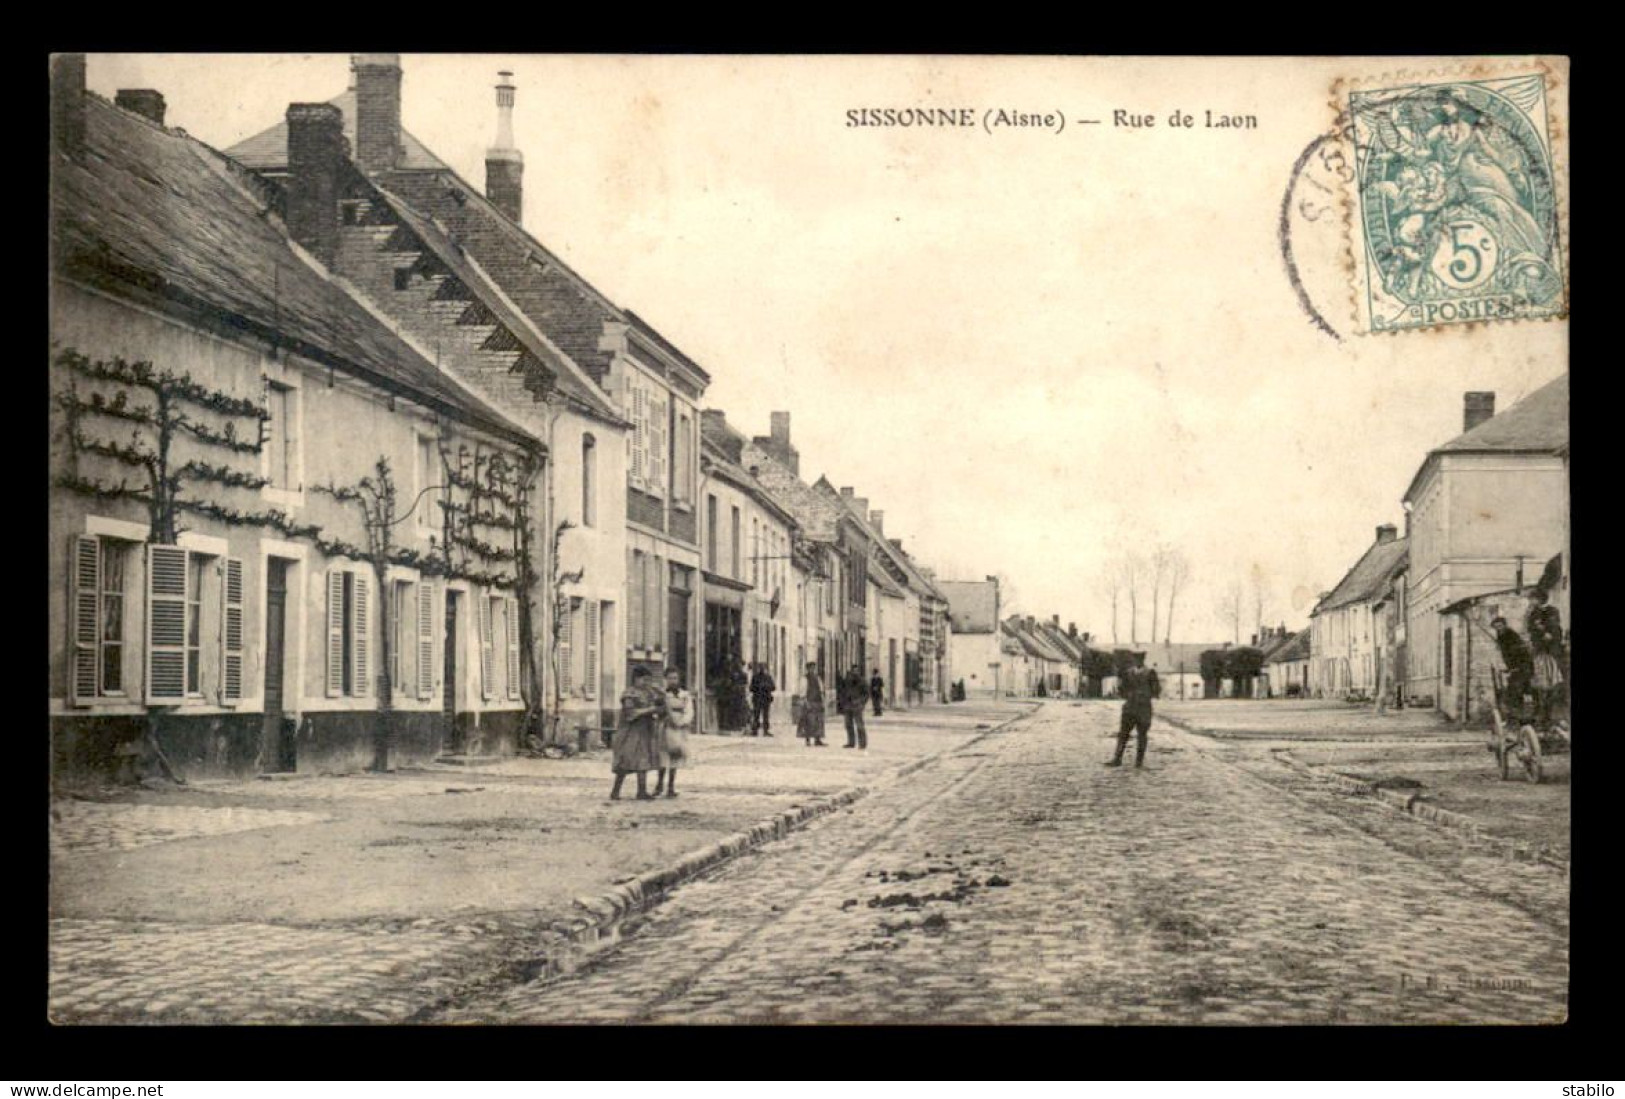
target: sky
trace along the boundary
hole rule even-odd
[[[1291,243],[1310,299],[1341,339],[1311,324],[1288,279],[1277,226],[1300,153],[1333,125],[1334,82],[1393,69],[1405,59],[800,58],[403,54],[403,126],[477,187],[497,123],[493,89],[499,69],[515,73],[514,140],[525,156],[524,227],[612,299],[650,321],[713,376],[704,401],[748,434],[766,434],[770,411],[788,408],[804,479],[854,486],[911,554],[945,578],[1004,577],[1007,607],[1111,637],[1111,610],[1096,581],[1120,554],[1172,545],[1189,559],[1192,575],[1175,608],[1173,641],[1229,641],[1233,629],[1216,605],[1229,585],[1262,576],[1266,622],[1297,626],[1370,544],[1377,524],[1403,525],[1402,494],[1429,449],[1461,432],[1463,391],[1494,390],[1500,410],[1567,370],[1567,322],[1522,322],[1371,336],[1355,332],[1344,214],[1313,203],[1340,165],[1315,156],[1292,192]],[[279,122],[290,102],[329,100],[349,84],[349,56],[337,55],[90,55],[91,90],[150,87],[165,93],[169,123],[221,149]],[[849,110],[891,107],[970,108],[979,124],[970,130],[847,126]],[[979,122],[993,110],[1060,116],[1065,126],[984,129]],[[1207,128],[1208,112],[1255,117],[1255,128]],[[1149,129],[1117,124],[1117,112],[1154,118]],[[1138,638],[1149,635],[1148,599],[1143,596]],[[1194,127],[1170,127],[1173,113],[1192,115]]]

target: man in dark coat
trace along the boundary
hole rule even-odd
[[[1501,701],[1504,717],[1520,724],[1525,718],[1525,701],[1530,689],[1534,672],[1534,660],[1529,648],[1520,635],[1512,629],[1504,617],[1495,617],[1490,624],[1496,635],[1496,642],[1506,668],[1507,678]]]
[[[864,720],[864,711],[867,700],[867,692],[860,665],[853,665],[838,685],[837,700],[838,708],[844,716],[847,736],[847,742],[844,747],[866,750],[867,738]]]
[[[882,702],[884,690],[884,681],[880,674],[879,669],[875,668],[868,684],[868,695],[873,707],[873,716],[882,716]]]
[[[773,736],[769,729],[770,719],[770,712],[776,685],[765,664],[757,663],[749,683],[749,691],[751,698],[752,714],[751,735]]]
[[[1114,757],[1105,766],[1117,767],[1121,765],[1131,731],[1136,733],[1136,768],[1143,767],[1149,731],[1153,716],[1153,698],[1160,695],[1160,682],[1154,669],[1144,668],[1145,654],[1135,654],[1134,663],[1119,676],[1119,692],[1124,701],[1120,717],[1120,726]]]

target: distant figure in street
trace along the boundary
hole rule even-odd
[[[844,715],[847,740],[844,748],[866,750],[867,740],[864,712],[867,701],[867,690],[860,665],[854,664],[838,685],[837,704],[839,711]]]
[[[1498,616],[1492,620],[1491,627],[1495,632],[1497,645],[1506,668],[1507,678],[1501,701],[1503,716],[1514,723],[1521,723],[1525,720],[1526,700],[1534,675],[1534,661],[1528,646],[1517,632],[1511,628],[1506,619]]]
[[[1550,604],[1546,588],[1536,587],[1532,593],[1533,602],[1527,615],[1526,626],[1533,658],[1531,683],[1535,701],[1537,722],[1544,727],[1551,725],[1553,707],[1566,686],[1566,656],[1560,612]]]
[[[868,684],[868,695],[872,703],[874,716],[882,716],[882,701],[884,690],[884,681],[880,674],[879,669],[875,667]]]
[[[618,800],[625,777],[631,772],[637,777],[637,798],[643,800],[652,799],[646,788],[646,772],[659,768],[658,745],[661,724],[667,712],[665,697],[656,682],[653,670],[646,666],[639,666],[634,673],[634,684],[621,698],[621,727],[616,733],[612,742],[612,765],[615,777],[610,795],[611,800]]]
[[[683,688],[679,671],[674,668],[665,672],[666,711],[657,755],[658,773],[654,796],[660,796],[663,788],[667,797],[674,798],[678,796],[675,785],[678,768],[689,763],[690,757],[688,734],[694,722],[695,708],[692,694]]]
[[[1137,653],[1132,666],[1124,670],[1119,677],[1119,692],[1124,701],[1120,718],[1120,726],[1114,757],[1105,766],[1121,766],[1131,730],[1136,734],[1136,767],[1143,767],[1149,729],[1153,716],[1153,698],[1160,696],[1160,682],[1154,669],[1144,668],[1145,653]]]
[[[808,662],[805,668],[805,681],[802,710],[799,718],[797,735],[805,741],[807,747],[826,746],[824,739],[825,732],[824,693],[816,662]]]
[[[752,711],[751,735],[773,736],[770,730],[770,715],[776,684],[764,663],[757,663],[749,683]]]

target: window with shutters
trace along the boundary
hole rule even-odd
[[[669,494],[670,403],[658,389],[650,391],[647,400],[647,417],[645,491],[665,499]]]
[[[333,567],[328,574],[327,603],[327,657],[326,694],[330,697],[368,697],[371,693],[371,678],[373,674],[373,605],[370,576],[365,572]]]
[[[224,563],[222,596],[220,702],[226,706],[242,700],[244,689],[245,641],[244,602],[244,567],[241,558],[227,558]]]
[[[632,374],[628,381],[631,404],[632,430],[627,434],[630,451],[628,462],[628,473],[630,484],[641,489],[646,488],[646,474],[648,443],[648,424],[649,412],[648,391],[640,376]]]
[[[124,698],[128,696],[126,662],[129,657],[127,616],[129,611],[127,592],[129,563],[138,543],[108,537],[78,536],[72,540],[70,570],[70,632],[69,695],[74,702],[81,703],[101,698]]]
[[[518,609],[518,600],[511,595],[503,598],[503,614],[505,625],[505,682],[507,699],[513,700],[521,698],[521,654],[520,625]]]
[[[416,664],[415,669],[416,697],[421,700],[433,699],[435,687],[434,643],[436,628],[434,589],[432,582],[422,581],[416,586],[415,631]]]
[[[573,697],[576,682],[575,661],[575,643],[577,608],[580,600],[573,597],[566,597],[568,601],[560,616],[558,654],[558,668],[560,696],[566,698]]]
[[[595,600],[587,600],[584,605],[581,647],[583,651],[582,688],[583,697],[590,700],[597,698],[600,673],[599,636],[601,617],[600,604]]]
[[[480,646],[481,690],[483,699],[490,700],[496,696],[495,671],[495,599],[489,596],[478,599],[479,615],[478,625]]]
[[[206,623],[214,620],[214,615],[206,615],[206,578],[215,575],[214,557],[171,545],[148,545],[147,695],[150,700],[178,702],[202,696]]]
[[[417,585],[408,580],[395,580],[390,583],[391,646],[390,674],[393,694],[411,698],[416,694],[415,671],[417,657],[416,648],[418,622],[413,594]]]
[[[718,552],[718,498],[713,494],[708,494],[706,502],[706,555],[707,567],[711,572],[720,575],[717,558]]]

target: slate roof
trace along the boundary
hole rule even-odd
[[[395,170],[379,174],[374,178],[420,213],[435,218],[459,247],[465,248],[514,302],[567,354],[601,386],[614,354],[599,347],[606,320],[624,324],[683,363],[708,384],[709,375],[639,316],[621,308],[495,206],[482,193],[402,129],[402,160]],[[287,169],[287,130],[284,122],[233,146],[226,152],[245,166],[274,175]],[[329,101],[343,111],[345,132],[354,141],[355,94],[352,89]]]
[[[732,460],[728,441],[741,441],[744,437],[727,425],[714,423],[714,418],[701,416],[701,436],[702,454],[718,473],[744,491],[793,530],[799,532],[800,526],[795,516],[781,504],[762,482],[740,463]]]
[[[1170,643],[1166,644],[1112,645],[1112,649],[1125,648],[1131,651],[1146,653],[1146,666],[1164,674],[1178,674],[1182,667],[1185,674],[1200,674],[1200,654],[1204,651],[1222,648],[1222,643]]]
[[[1408,559],[1408,539],[1397,538],[1390,541],[1374,543],[1348,572],[1343,579],[1312,611],[1312,616],[1355,603],[1370,601],[1383,594],[1392,578]]]
[[[936,585],[949,604],[949,617],[954,634],[987,634],[995,632],[996,596],[997,587],[990,581],[963,581],[939,580]]]
[[[1568,375],[1564,373],[1509,408],[1436,448],[1427,455],[1403,497],[1407,501],[1411,499],[1424,472],[1445,453],[1558,453],[1567,446],[1569,439],[1569,398]]]
[[[935,587],[918,570],[912,559],[892,544],[882,531],[875,527],[864,510],[857,505],[853,499],[843,496],[829,484],[825,478],[819,481],[827,497],[839,503],[876,546],[878,551],[886,556],[907,577],[909,585],[918,593],[937,593]]]
[[[177,131],[166,130],[88,93],[85,97],[86,147],[82,158],[56,157],[51,168],[52,246],[55,272],[187,317],[190,321],[232,334],[246,333],[269,339],[299,355],[417,398],[440,411],[527,440],[533,436],[427,360],[293,246],[279,220],[269,213],[272,198],[262,185],[209,147]]]
[[[1311,656],[1310,631],[1306,629],[1294,633],[1284,642],[1273,648],[1265,657],[1265,662],[1271,664],[1288,663],[1307,659]]]
[[[1065,654],[1059,651],[1046,639],[1039,634],[1036,628],[1032,629],[1027,628],[1024,619],[1019,616],[1012,616],[1001,624],[1004,631],[1017,639],[1028,654],[1038,659],[1061,663],[1071,663]]]
[[[1443,452],[1524,451],[1554,452],[1569,441],[1569,402],[1568,377],[1565,373],[1532,393],[1506,410],[1437,448]]]
[[[515,307],[485,271],[448,237],[438,223],[421,216],[406,203],[383,187],[374,185],[374,189],[389,207],[457,278],[478,295],[506,329],[516,337],[534,357],[554,371],[557,388],[577,405],[617,424],[626,423],[612,399],[577,363],[563,352],[520,311]]]
[[[272,127],[229,148],[226,153],[245,167],[258,171],[281,172],[287,168],[287,125],[285,119]],[[401,167],[408,169],[435,169],[450,170],[448,165],[438,159],[417,139],[403,129],[401,133]],[[344,134],[352,150],[356,142],[356,91],[351,88],[327,102],[343,111]]]

